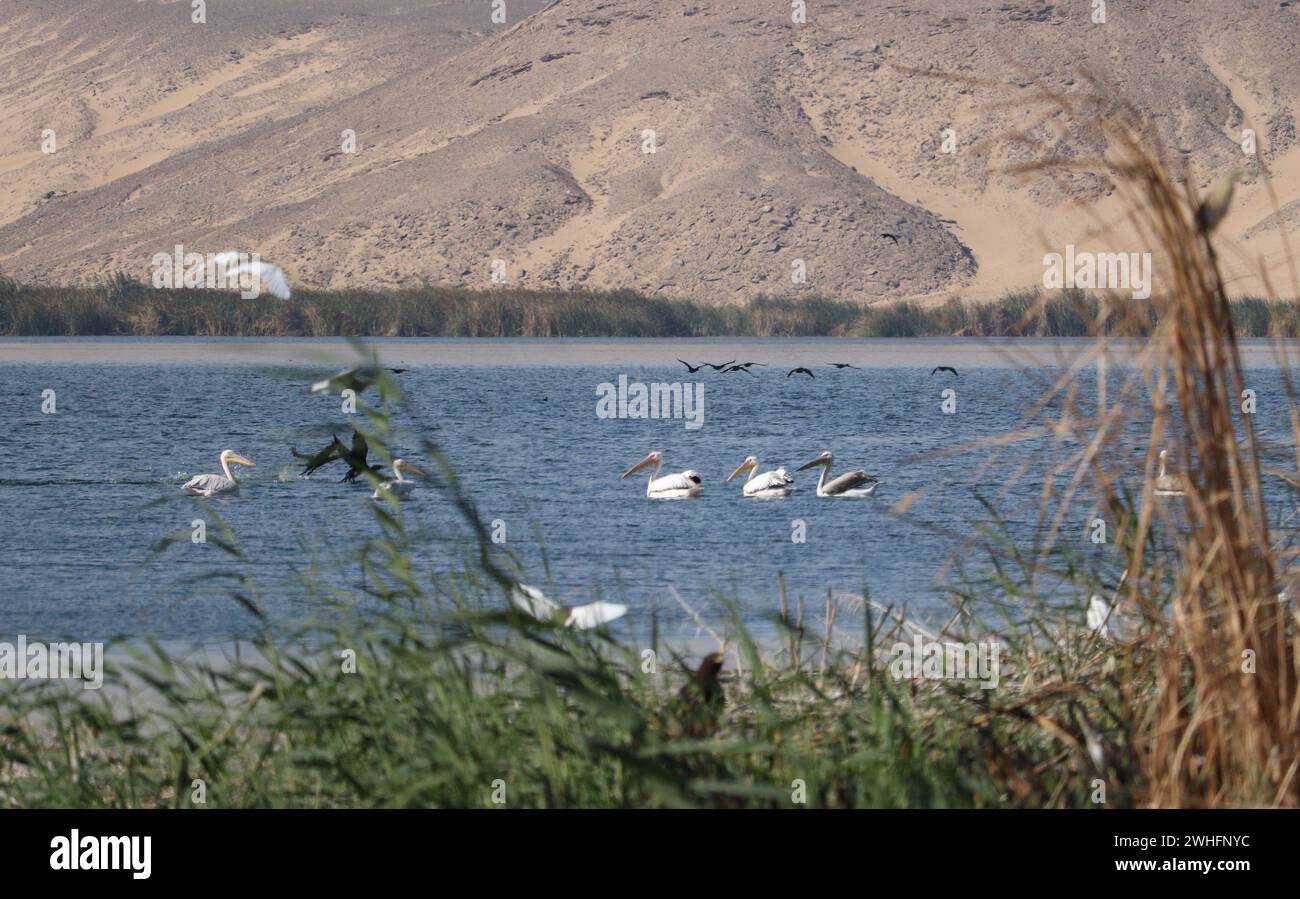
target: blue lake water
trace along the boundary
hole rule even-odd
[[[1014,464],[982,471],[983,450],[930,459],[926,454],[1014,429],[1077,345],[1039,341],[1037,360],[1028,369],[1009,363],[998,348],[950,341],[384,341],[383,362],[410,368],[396,377],[417,413],[403,424],[428,432],[454,463],[485,523],[504,522],[508,548],[523,561],[531,583],[547,584],[564,603],[613,598],[630,604],[629,626],[644,625],[656,611],[667,623],[688,627],[670,588],[703,609],[716,609],[716,593],[733,595],[754,622],[776,609],[776,574],[783,571],[790,597],[870,590],[882,602],[938,611],[942,601],[936,575],[985,515],[976,495],[998,496]],[[315,560],[328,581],[356,583],[356,567],[334,570],[334,559],[377,532],[368,487],[339,484],[343,465],[327,466],[309,480],[299,478],[288,448],[318,449],[330,427],[347,439],[349,424],[337,397],[308,394],[307,384],[342,367],[318,356],[328,350],[345,359],[339,341],[46,341],[0,342],[6,427],[0,437],[0,634],[89,639],[149,635],[171,640],[218,640],[248,633],[250,617],[201,575],[230,565],[215,546],[184,542],[149,562],[149,547],[215,508],[234,529],[267,611],[288,618],[312,614],[314,601],[298,578]],[[883,480],[875,498],[823,499],[815,496],[816,471],[795,474],[798,491],[784,500],[742,500],[740,483],[723,481],[748,453],[791,472],[827,448],[836,455],[835,472],[862,467]],[[602,419],[596,414],[598,384],[629,381],[704,384],[703,427],[688,430],[683,420]],[[443,491],[421,488],[403,510],[422,526],[421,564],[432,573],[457,567],[467,533]],[[618,475],[653,449],[665,454],[665,472],[694,469],[705,482],[701,497],[677,502],[647,501],[643,474],[621,482]],[[1278,370],[1259,353],[1249,379],[1261,398],[1256,424],[1285,461],[1289,411]],[[191,474],[220,471],[216,455],[228,446],[256,461],[238,498],[202,501],[181,496],[180,485]],[[1031,534],[1042,477],[1032,472],[998,501],[1011,527]],[[766,361],[754,374],[689,374],[675,359]],[[921,487],[927,494],[901,517],[889,514],[890,505]],[[41,413],[42,390],[54,389],[58,414]],[[956,389],[956,414],[941,409],[943,389]],[[938,364],[955,364],[961,376],[930,375]],[[793,365],[807,365],[818,377],[786,376]],[[1080,375],[1084,394],[1096,392],[1092,370]],[[409,441],[396,453],[418,463],[418,449]],[[836,371],[829,360],[863,366]],[[792,541],[802,521],[805,542]]]

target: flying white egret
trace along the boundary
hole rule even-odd
[[[867,497],[874,493],[880,479],[861,470],[852,471],[842,474],[827,482],[826,478],[833,460],[832,452],[826,451],[797,470],[802,471],[818,466],[822,466],[817,487],[817,497]]]
[[[229,467],[231,463],[255,467],[255,463],[240,455],[233,450],[227,448],[219,455],[223,474],[204,474],[196,475],[184,484],[182,488],[188,494],[209,497],[215,495],[237,493],[240,486],[233,476]]]
[[[239,252],[229,251],[218,255],[213,259],[219,271],[223,269],[228,283],[238,280],[241,275],[249,274],[259,286],[259,290],[263,289],[280,300],[290,300],[291,293],[285,272],[278,266],[264,262],[256,257],[247,257]]]
[[[511,599],[515,606],[534,618],[545,623],[553,623],[577,629],[590,629],[622,617],[628,610],[625,605],[598,601],[580,606],[566,607],[548,597],[537,588],[520,583],[511,590]]]
[[[727,479],[728,483],[744,472],[750,472],[742,488],[742,495],[746,497],[768,498],[784,497],[794,490],[793,480],[786,472],[784,468],[757,474],[759,463],[757,457],[750,454]]]
[[[1159,454],[1159,472],[1154,482],[1153,493],[1157,496],[1180,496],[1185,495],[1186,490],[1184,481],[1180,476],[1167,474],[1166,469],[1168,450],[1162,449]]]
[[[702,490],[701,478],[695,471],[689,470],[676,474],[665,475],[660,477],[658,473],[662,465],[662,453],[655,451],[648,454],[644,459],[622,474],[621,478],[625,478],[648,467],[653,466],[647,485],[646,496],[656,499],[674,499],[694,497]]]
[[[421,477],[425,474],[421,469],[406,462],[402,459],[395,459],[392,466],[395,477],[391,480],[380,482],[372,494],[372,499],[379,500],[388,495],[392,495],[405,499],[417,486],[417,482],[403,478],[403,472],[410,472]]]

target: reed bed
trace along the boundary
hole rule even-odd
[[[345,555],[351,589],[303,575],[302,592],[320,610],[312,622],[265,624],[264,635],[219,662],[142,643],[108,675],[118,690],[86,695],[58,685],[0,684],[0,803],[9,806],[459,806],[1072,807],[1300,805],[1300,623],[1286,590],[1295,574],[1293,514],[1268,515],[1264,483],[1300,490],[1300,414],[1294,413],[1286,464],[1268,466],[1249,414],[1244,415],[1236,311],[1225,294],[1203,202],[1131,108],[1102,93],[1056,103],[1103,131],[1105,158],[1067,163],[1104,171],[1124,194],[1165,278],[1148,309],[1118,297],[1025,297],[1010,332],[1082,327],[1093,340],[1010,433],[986,444],[986,461],[972,482],[1003,485],[985,498],[988,522],[952,558],[952,610],[939,622],[920,622],[868,594],[789,597],[775,571],[769,636],[754,635],[726,597],[680,597],[707,645],[725,655],[720,695],[695,668],[700,649],[663,640],[653,621],[647,633],[575,632],[537,622],[511,609],[506,594],[518,579],[545,582],[493,548],[474,503],[435,443],[414,433],[432,473],[426,495],[462,510],[464,563],[457,571],[420,571],[409,552],[421,534],[412,508],[376,503],[373,530]],[[916,640],[999,647],[998,684],[988,689],[970,677],[899,675],[897,647]],[[379,402],[358,419],[381,458],[394,438],[389,411],[404,401],[395,383],[380,377]],[[242,575],[237,537],[217,523],[232,598],[260,621],[259,587]],[[1023,477],[1041,481],[1031,537],[1007,524],[1006,486]],[[1157,495],[1157,453],[1169,449],[1184,489]],[[1137,364],[1110,370],[1111,340],[1143,337]],[[889,510],[903,516],[927,498],[914,493]],[[1103,542],[1080,539],[1099,520],[1108,526]],[[1079,374],[1096,367],[1097,390],[1085,392]],[[157,553],[174,552],[188,531],[160,543]],[[1034,171],[1068,164],[1047,158]]]
[[[567,292],[500,289],[482,291],[434,287],[387,291],[297,291],[289,302],[267,297],[247,299],[221,291],[153,289],[120,274],[92,287],[48,287],[23,285],[0,276],[0,336],[413,337],[616,337],[639,338],[733,337],[1088,337],[1103,302],[1099,296],[1073,290],[1051,292],[1035,289],[1009,292],[993,303],[971,303],[955,297],[935,306],[906,301],[868,305],[822,298],[755,297],[741,304],[720,305],[648,296],[633,291]],[[1244,298],[1231,302],[1232,327],[1243,337],[1300,337],[1300,302]],[[1152,301],[1130,301],[1135,313],[1154,327],[1160,308]]]

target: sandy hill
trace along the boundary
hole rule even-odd
[[[8,0],[0,6],[0,179],[0,270],[19,279],[81,283],[116,270],[147,278],[150,258],[179,242],[195,252],[250,249],[287,266],[296,283],[322,287],[395,286],[429,282],[488,287],[498,259],[511,283],[535,287],[620,287],[726,302],[761,292],[857,298],[988,296],[1041,281],[1043,248],[1086,243],[1097,221],[1119,223],[1119,208],[1105,181],[1079,177],[1023,182],[1001,172],[1032,151],[997,139],[1022,127],[1066,155],[1093,151],[1083,130],[1063,128],[1038,97],[1040,89],[1081,92],[1083,66],[1137,102],[1204,183],[1237,166],[1251,174],[1227,225],[1241,271],[1262,259],[1278,273],[1283,244],[1257,169],[1262,159],[1274,174],[1284,225],[1294,230],[1300,205],[1300,56],[1300,2],[1170,0],[1110,5],[1106,24],[1093,24],[1091,2],[927,0],[913,3],[808,0],[807,24],[794,23],[785,0],[507,0],[507,22],[491,21],[491,1],[275,0],[208,2],[208,23],[193,24],[189,2]],[[1259,157],[1245,157],[1237,146],[1248,123],[1258,131]],[[1140,250],[1117,233],[1097,248]],[[43,130],[56,133],[57,153],[41,153]],[[356,133],[357,153],[341,152],[344,131]],[[945,129],[952,129],[957,152],[944,153]],[[1258,279],[1240,278],[1238,290],[1259,290]]]

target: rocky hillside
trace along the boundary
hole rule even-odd
[[[285,265],[296,284],[334,288],[435,283],[488,287],[495,273],[526,287],[623,287],[708,301],[733,301],[761,292],[861,299],[992,295],[1041,280],[1043,247],[1089,242],[1087,231],[1122,218],[1106,181],[1082,176],[1022,181],[1004,170],[1047,149],[1065,155],[1095,152],[1085,132],[1062,122],[1042,94],[1086,90],[1085,69],[1141,106],[1201,181],[1242,166],[1250,177],[1229,220],[1244,261],[1279,265],[1282,243],[1257,168],[1268,163],[1290,228],[1299,197],[1300,3],[1214,0],[1154,0],[1143,5],[1110,3],[1106,23],[1093,23],[1091,2],[925,0],[912,3],[808,0],[806,22],[795,22],[785,0],[507,0],[505,22],[494,22],[491,0],[393,3],[388,0],[209,0],[206,23],[193,23],[190,2],[7,0],[0,7],[0,102],[8,126],[0,135],[0,270],[21,280],[87,282],[117,270],[147,278],[151,256],[179,244],[198,252],[244,249]],[[1260,155],[1247,158],[1238,146],[1247,123],[1257,130]],[[1020,128],[1036,139],[1035,147],[1003,139]],[[57,136],[54,154],[40,151],[46,128]]]

